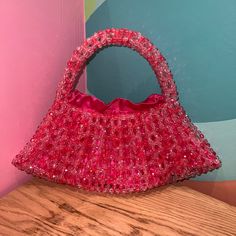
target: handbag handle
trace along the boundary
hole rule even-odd
[[[165,59],[160,52],[146,37],[142,36],[140,32],[133,31],[126,29],[116,29],[112,28],[96,32],[94,35],[89,38],[79,47],[74,51],[71,58],[68,62],[65,71],[63,79],[60,83],[57,92],[57,96],[59,99],[65,96],[71,92],[75,88],[76,82],[76,78],[81,75],[85,67],[87,62],[91,56],[101,49],[105,47],[114,45],[118,46],[122,46],[130,48],[136,51],[148,61],[154,72],[159,82],[161,89],[162,93],[167,99],[171,99],[178,100],[178,95],[176,87],[171,72]]]

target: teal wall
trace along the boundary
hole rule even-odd
[[[177,85],[181,102],[188,114],[205,134],[222,159],[223,165],[221,169],[200,178],[202,180],[225,180],[236,179],[236,99],[236,0],[170,0],[166,1],[156,0],[108,0],[103,2],[89,18],[86,25],[87,36],[91,35],[98,30],[110,27],[124,27],[139,31],[150,39],[161,51],[167,59]],[[117,48],[113,47],[100,52],[90,63],[87,70],[88,76],[88,91],[107,103],[117,97],[123,97],[137,102],[142,100],[152,93],[159,93],[160,91],[154,75],[146,61],[134,52],[126,48]]]

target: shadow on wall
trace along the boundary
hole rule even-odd
[[[104,2],[91,16],[88,20],[86,26],[88,36],[92,35],[95,31],[110,27],[123,27],[139,31],[153,41],[167,59],[178,87],[181,102],[194,122],[208,122],[232,119],[236,118],[236,95],[235,91],[236,85],[235,77],[236,73],[236,30],[235,24],[236,20],[236,1],[232,0],[225,2],[218,0],[198,0],[167,1],[153,0],[146,1],[128,0],[110,0]],[[106,102],[108,102],[117,97],[124,97],[137,102],[146,98],[149,94],[158,92],[154,75],[145,61],[129,49],[111,48],[100,53],[88,66],[88,88],[90,92]]]
[[[182,183],[179,184],[182,185],[187,186],[193,189],[212,196],[220,200],[228,203],[232,205],[236,206],[236,197],[235,199],[236,193],[236,181],[232,181],[210,182],[189,181],[185,181]]]

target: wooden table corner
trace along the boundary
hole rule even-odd
[[[236,236],[236,207],[230,205],[184,186],[174,185],[158,188],[142,193],[122,195],[114,195],[90,193],[63,185],[48,182],[43,180],[33,179],[0,199],[0,235],[5,236],[38,235],[50,235],[54,236],[69,235],[73,236],[80,235],[84,236],[89,235],[115,236],[118,235],[135,235],[177,236],[181,235],[186,236],[216,236],[220,235],[225,236]]]

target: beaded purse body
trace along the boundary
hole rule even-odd
[[[108,29],[96,33],[75,50],[67,65],[63,79],[60,83],[56,93],[56,99],[33,136],[20,153],[11,161],[17,168],[35,176],[59,183],[66,184],[92,191],[118,193],[137,192],[190,178],[213,170],[221,166],[221,162],[202,133],[192,123],[179,103],[176,87],[166,61],[157,48],[146,38],[139,33],[126,29]],[[82,72],[89,58],[96,52],[102,48],[110,45],[124,46],[135,50],[149,62],[160,84],[162,95],[152,94],[143,102],[135,103],[119,97],[107,105],[96,97],[82,93],[75,89],[76,79]]]

